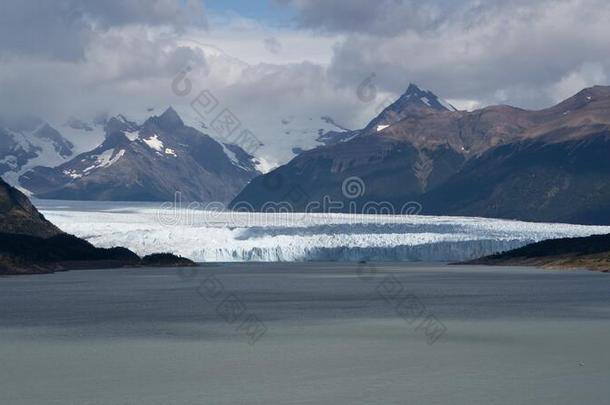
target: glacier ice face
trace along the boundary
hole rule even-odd
[[[536,223],[481,218],[336,214],[271,214],[227,212],[191,209],[178,209],[165,205],[143,204],[99,203],[36,201],[37,205],[46,217],[65,231],[86,239],[98,247],[126,246],[141,255],[157,252],[169,252],[202,262],[277,261],[356,261],[360,260],[383,261],[461,261],[515,248],[537,241],[554,238],[585,236],[610,233],[610,227]]]

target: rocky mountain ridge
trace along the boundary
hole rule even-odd
[[[185,200],[206,202],[211,201],[229,202],[243,187],[247,182],[259,173],[256,168],[256,160],[236,145],[223,145],[194,128],[186,126],[178,114],[170,107],[162,115],[150,117],[141,126],[120,116],[109,119],[105,125],[106,138],[103,143],[91,151],[83,153],[56,167],[37,167],[21,176],[20,183],[37,197],[53,199],[148,201],[173,201],[177,192]]]
[[[610,223],[610,195],[606,191],[610,185],[610,171],[605,157],[610,150],[608,135],[610,128],[610,87],[598,86],[586,89],[553,107],[537,111],[530,111],[508,106],[492,106],[471,112],[451,110],[422,102],[419,88],[411,85],[405,95],[378,115],[349,141],[317,148],[303,153],[284,166],[254,180],[233,200],[233,206],[242,202],[259,211],[267,202],[289,202],[296,211],[305,209],[308,202],[321,200],[326,196],[336,200],[357,204],[361,209],[367,202],[387,202],[396,208],[411,201],[421,203],[423,214],[484,216],[541,221],[596,223]],[[358,177],[366,186],[363,195],[347,199],[342,191],[343,182],[350,177]],[[298,193],[302,197],[297,200],[291,197]]]

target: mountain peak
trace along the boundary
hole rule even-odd
[[[421,93],[422,91],[418,85],[413,83],[409,83],[409,85],[407,89],[404,94],[406,95],[410,94],[414,94]]]
[[[558,104],[548,109],[551,111],[561,111],[565,116],[579,109],[587,107],[590,103],[606,99],[610,97],[610,86],[603,86],[597,85],[595,86],[585,88],[574,95],[564,100]]]
[[[131,121],[121,114],[116,116],[109,119],[105,122],[104,128],[107,135],[114,132],[119,131],[131,131],[136,130],[138,126],[135,122]]]
[[[439,111],[457,111],[454,107],[430,91],[421,89],[417,84],[410,83],[406,91],[396,102],[397,106],[402,109],[414,106],[414,107],[429,108]]]
[[[176,111],[170,105],[159,117],[160,123],[164,126],[168,128],[174,128],[179,127],[184,125],[184,123]]]
[[[367,125],[366,130],[381,131],[409,116],[415,116],[432,111],[445,112],[451,112],[458,111],[454,107],[430,91],[424,90],[414,83],[410,83],[404,94],[400,96],[397,100],[386,108],[375,118]]]

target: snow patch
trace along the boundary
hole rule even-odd
[[[117,162],[124,154],[125,150],[121,149],[115,154],[115,149],[110,149],[101,153],[100,155],[94,156],[95,160],[94,164],[84,169],[82,173],[87,174],[94,169],[105,168],[110,166]]]
[[[170,148],[166,148],[165,150],[165,154],[168,155],[170,155],[174,157],[178,157],[177,156],[174,150]]]
[[[73,179],[77,179],[82,177],[82,174],[81,174],[74,170],[65,170],[64,169],[63,174],[72,178]]]
[[[382,131],[390,126],[391,125],[377,125],[376,131],[378,132]]]
[[[139,136],[139,130],[135,130],[137,131],[123,131],[124,135],[132,142],[136,140]]]
[[[157,137],[159,136],[155,134],[150,137],[146,139],[142,139],[143,142],[149,147],[154,150],[158,152],[162,152],[164,147],[163,142]]]
[[[112,149],[102,153],[97,159],[98,167],[100,168],[109,167],[115,163],[125,154],[125,150],[121,149],[118,153],[114,154],[114,150]]]
[[[278,167],[278,165],[267,160],[261,157],[258,157],[254,159],[254,163],[256,170],[260,172],[261,174],[265,174],[268,173],[277,167]]]

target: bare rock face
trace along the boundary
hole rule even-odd
[[[610,87],[598,86],[584,90],[556,106],[538,111],[529,111],[508,106],[493,106],[471,112],[457,111],[433,94],[411,85],[406,93],[347,141],[306,151],[287,164],[253,180],[232,202],[232,206],[247,205],[260,210],[267,203],[289,202],[295,210],[303,209],[309,201],[319,202],[326,196],[343,202],[346,211],[355,204],[360,207],[369,202],[389,202],[397,208],[411,200],[422,203],[424,214],[489,216],[530,220],[610,224],[610,134]],[[346,199],[341,188],[344,180],[354,176],[360,178],[366,186],[364,194]]]

